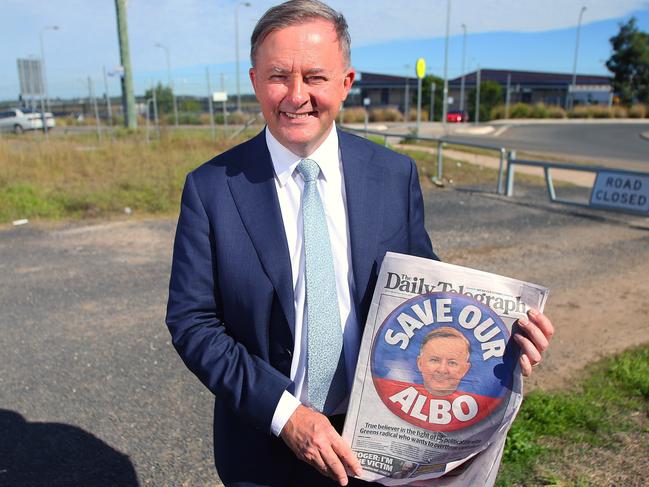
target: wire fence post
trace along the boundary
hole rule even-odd
[[[102,140],[102,135],[100,122],[97,101],[94,92],[93,83],[91,78],[89,75],[88,79],[89,101],[93,105],[94,114],[96,122],[96,126],[97,136],[100,141]]]
[[[505,163],[506,155],[506,149],[501,147],[499,153],[499,170],[498,174],[497,193],[499,195],[503,194],[503,180]]]
[[[510,198],[513,194],[514,186],[514,180],[515,166],[513,162],[516,158],[516,150],[511,150],[508,155],[507,168],[506,196]]]
[[[440,140],[437,145],[437,179],[441,181],[443,176],[443,142]]]
[[[213,105],[211,83],[209,69],[210,68],[206,67],[206,77],[208,96],[208,104],[211,130],[212,134],[212,141],[216,140],[216,131],[215,126]]]

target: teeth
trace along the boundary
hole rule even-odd
[[[287,117],[289,118],[296,119],[300,119],[305,118],[309,116],[309,113],[301,113],[297,114],[297,113],[284,112]]]

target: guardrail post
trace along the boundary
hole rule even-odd
[[[556,198],[556,195],[553,183],[551,172],[551,168],[547,166],[543,168],[549,197],[551,202],[554,202]]]
[[[437,150],[437,179],[441,181],[442,180],[443,172],[443,143],[442,141],[438,141]]]
[[[507,171],[506,192],[506,196],[510,198],[513,194],[514,186],[514,179],[515,167],[514,163],[516,156],[516,151],[514,150],[509,151],[507,166]]]
[[[499,168],[497,188],[497,194],[503,194],[503,180],[506,154],[506,149],[501,147],[499,152],[500,154]]]

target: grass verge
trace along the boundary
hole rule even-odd
[[[23,218],[35,220],[71,220],[87,218],[102,218],[122,214],[127,207],[138,215],[169,214],[177,211],[185,175],[196,166],[256,133],[254,128],[234,140],[224,138],[220,132],[216,141],[212,140],[210,130],[167,130],[163,128],[160,139],[147,143],[144,131],[132,133],[118,129],[112,139],[105,136],[103,141],[98,141],[94,133],[63,134],[54,132],[47,141],[35,134],[0,137],[0,224]],[[445,158],[444,174],[446,181],[465,186],[487,186],[495,188],[498,172],[483,167]],[[425,152],[412,151],[408,154],[417,161],[423,187],[432,187],[431,179],[436,173],[436,157]]]
[[[163,131],[159,139],[147,143],[143,131],[132,133],[118,131],[113,139],[97,140],[94,134],[53,134],[49,141],[28,135],[22,137],[8,136],[0,139],[0,224],[21,218],[54,220],[102,217],[122,213],[126,207],[142,214],[165,214],[177,211],[185,175],[196,166],[248,137],[247,133],[234,140],[219,138],[212,140],[210,131]]]
[[[574,390],[554,393],[534,391],[525,398],[521,410],[508,435],[503,461],[497,482],[498,486],[530,486],[559,485],[563,486],[614,485],[647,485],[639,483],[646,480],[646,470],[649,454],[649,344],[597,362],[588,368],[585,376]]]
[[[452,186],[475,187],[495,192],[498,178],[498,170],[444,156],[443,161],[443,180]],[[408,150],[395,146],[391,148],[411,157],[417,162],[418,172],[422,187],[427,188],[433,187],[431,180],[437,173],[437,155],[428,152]],[[520,173],[516,174],[516,183],[534,186],[545,187],[545,182],[543,177]]]

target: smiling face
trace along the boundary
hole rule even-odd
[[[469,351],[466,343],[462,338],[452,336],[448,337],[433,337],[423,346],[417,359],[417,364],[423,378],[424,386],[431,395],[438,396],[445,396],[454,393],[460,382],[471,367],[469,360]]]
[[[265,38],[256,51],[254,67],[250,69],[249,75],[270,131],[279,142],[294,153],[302,157],[308,156],[325,140],[331,129],[336,116],[352,85],[355,74],[354,70],[346,66],[335,31],[331,23],[323,20],[315,20],[273,31]]]

